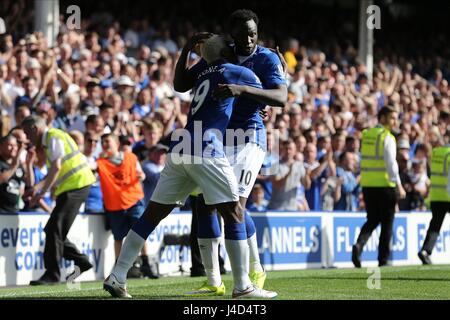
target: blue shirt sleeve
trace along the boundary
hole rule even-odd
[[[284,76],[283,68],[280,60],[277,54],[270,52],[267,56],[264,68],[264,71],[261,76],[261,80],[264,84],[265,88],[272,89],[282,84],[286,84],[286,80]]]
[[[245,85],[254,87],[258,88],[262,88],[262,85],[260,80],[250,69],[243,67],[241,71],[240,75],[236,84],[241,85]]]
[[[189,73],[195,78],[197,78],[201,71],[202,72],[207,66],[207,64],[205,60],[204,59],[200,59],[200,61],[199,61],[189,69],[188,70]]]

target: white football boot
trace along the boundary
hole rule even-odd
[[[118,298],[132,298],[132,297],[128,292],[125,284],[120,283],[117,279],[114,274],[110,274],[105,280],[103,284],[103,288],[104,290],[109,292],[113,297]]]
[[[235,289],[233,290],[232,297],[234,299],[271,299],[276,298],[278,294],[277,293],[273,291],[269,291],[259,288],[256,286],[252,284],[247,289],[242,291]]]

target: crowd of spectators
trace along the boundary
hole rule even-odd
[[[175,36],[166,24],[152,25],[151,21],[141,19],[133,21],[125,28],[109,15],[107,28],[96,29],[93,21],[82,20],[82,30],[68,30],[63,21],[54,46],[49,47],[43,33],[26,31],[26,25],[13,27],[16,32],[0,35],[0,83],[1,137],[14,129],[13,134],[0,141],[0,191],[0,204],[17,201],[14,206],[0,208],[7,211],[32,210],[21,199],[27,180],[27,172],[33,170],[36,181],[46,175],[45,157],[36,150],[27,150],[26,136],[16,127],[27,115],[36,114],[46,119],[49,125],[69,132],[95,168],[95,160],[102,156],[101,135],[110,134],[120,137],[120,150],[131,150],[137,155],[146,177],[142,184],[147,202],[164,165],[166,149],[163,143],[174,129],[181,128],[186,124],[192,94],[176,92],[173,88],[174,69],[180,50],[188,38],[197,31],[204,31],[191,25]],[[318,44],[306,45],[293,36],[283,40],[282,52],[287,63],[288,102],[284,108],[270,108],[265,121],[268,134],[268,153],[265,162],[279,164],[279,174],[259,177],[248,203],[250,209],[255,211],[276,210],[363,210],[364,206],[359,183],[360,146],[362,130],[377,125],[377,111],[385,105],[391,105],[400,112],[400,127],[396,133],[401,177],[408,197],[399,204],[399,210],[425,210],[429,183],[431,149],[436,145],[450,142],[448,123],[450,99],[448,80],[448,61],[434,55],[420,61],[377,50],[373,79],[369,82],[365,65],[359,62],[353,45],[336,46],[326,52]],[[96,213],[103,210],[101,190],[98,186],[92,190],[85,209]],[[259,44],[271,47],[276,46],[275,39],[262,32]],[[48,212],[53,204],[49,194],[39,206]],[[189,64],[194,65],[201,57],[191,52]],[[27,165],[32,160],[33,168]]]

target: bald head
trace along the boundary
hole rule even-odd
[[[315,161],[317,156],[317,150],[316,146],[312,143],[307,143],[306,147],[305,145],[304,153],[305,161],[309,163],[311,163]]]
[[[213,36],[207,39],[201,47],[201,54],[204,60],[209,64],[221,58],[222,56],[222,51],[226,48],[226,44],[225,39],[221,36],[217,35],[213,35]]]

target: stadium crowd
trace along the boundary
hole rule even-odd
[[[153,25],[148,20],[134,20],[125,27],[107,15],[104,20],[109,22],[106,27],[82,19],[82,30],[68,30],[63,21],[54,47],[49,48],[42,32],[27,32],[26,25],[10,28],[16,32],[0,34],[0,108],[1,112],[0,169],[0,210],[8,212],[39,210],[49,211],[54,204],[51,195],[47,195],[37,208],[32,208],[20,197],[31,182],[28,173],[33,170],[36,183],[45,176],[47,170],[42,152],[29,147],[23,132],[17,125],[31,113],[46,118],[48,125],[69,132],[96,171],[96,160],[105,156],[107,146],[102,145],[102,135],[111,133],[119,138],[121,150],[133,150],[140,162],[146,178],[143,182],[144,202],[148,202],[164,164],[168,138],[173,130],[185,126],[192,94],[176,92],[173,87],[174,68],[180,51],[187,39],[200,29],[188,24],[175,37],[167,25]],[[269,140],[266,165],[278,163],[283,179],[276,175],[260,175],[248,203],[249,209],[254,211],[277,210],[344,210],[355,211],[364,209],[359,179],[360,145],[362,130],[376,125],[378,109],[389,104],[400,112],[400,125],[396,133],[401,180],[408,196],[399,203],[399,210],[426,210],[430,180],[430,154],[433,147],[441,143],[450,143],[449,126],[450,89],[448,83],[448,62],[437,57],[416,60],[377,50],[373,79],[369,82],[365,65],[359,62],[355,47],[336,45],[326,52],[316,45],[307,46],[293,36],[283,40],[282,52],[287,64],[288,102],[284,108],[268,108],[265,120]],[[92,189],[84,209],[89,212],[104,212],[101,190],[98,182]],[[260,45],[275,47],[274,39],[262,32]],[[192,51],[189,63],[193,65],[201,58]],[[10,132],[14,138],[3,139]],[[21,0],[12,5],[20,7]],[[13,174],[5,175],[12,168]]]

